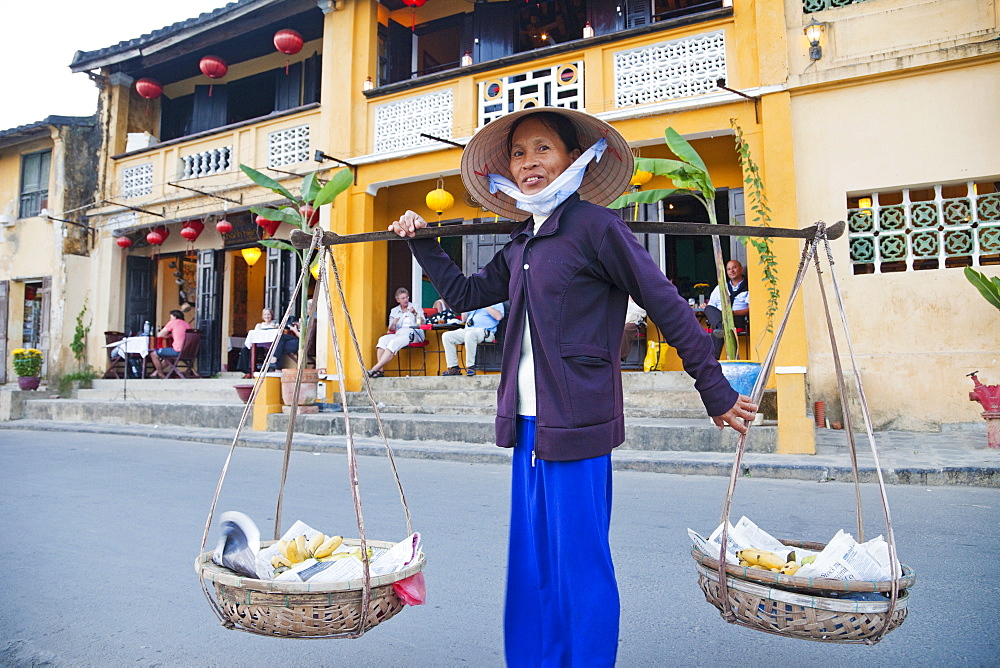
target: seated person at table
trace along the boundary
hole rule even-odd
[[[162,368],[161,357],[177,357],[183,348],[186,333],[190,326],[184,318],[182,312],[174,309],[170,314],[170,321],[157,333],[157,337],[171,337],[171,347],[156,349],[149,354],[155,369],[154,375],[158,378],[165,378]]]
[[[285,355],[297,355],[299,350],[299,345],[301,333],[298,321],[292,320],[286,329],[280,336],[280,340],[275,352],[275,356],[271,360],[269,370],[273,372],[277,370],[278,365]],[[311,298],[307,302],[306,331],[308,328],[308,312],[312,310],[313,299]],[[307,349],[307,354],[315,354],[309,352]]]
[[[441,338],[445,353],[448,368],[441,375],[446,376],[461,375],[461,370],[458,365],[458,358],[457,347],[460,343],[465,345],[466,376],[472,376],[476,374],[475,363],[478,344],[485,342],[490,343],[495,341],[496,329],[504,314],[504,305],[500,303],[492,306],[472,311],[465,314],[466,328],[444,332]]]
[[[726,273],[728,278],[726,285],[734,317],[734,326],[745,330],[749,328],[748,320],[749,310],[749,295],[743,268],[740,262],[734,259],[729,261],[726,265]],[[705,308],[704,313],[712,329],[715,357],[720,357],[724,344],[724,332],[722,326],[721,300],[718,285],[713,290]]]
[[[422,312],[409,302],[409,294],[407,289],[400,287],[395,294],[398,305],[390,311],[388,333],[380,337],[377,343],[376,363],[368,372],[369,377],[374,378],[384,376],[383,369],[401,348],[415,342],[424,341],[424,331],[418,328],[423,322]]]
[[[251,356],[251,347],[245,345],[240,352],[237,368],[244,373],[243,378],[248,378],[252,377],[250,366]],[[254,326],[254,330],[276,329],[280,323],[274,320],[274,315],[272,310],[268,308],[264,308],[261,313],[262,321]]]
[[[624,362],[632,350],[634,342],[638,339],[640,332],[645,332],[645,323],[646,311],[637,305],[631,297],[629,297],[626,314],[625,323],[620,350],[620,359]]]

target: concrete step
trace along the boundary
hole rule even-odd
[[[157,379],[153,378],[120,380],[114,379],[99,379],[94,381],[91,389],[80,389],[77,393],[77,400],[98,402],[122,400],[164,402],[173,399],[185,402],[241,403],[232,385],[252,383],[252,380],[242,380],[241,375],[235,373],[220,377],[205,379]]]
[[[664,418],[626,418],[626,441],[619,449],[652,451],[735,452],[737,435],[732,429],[720,430],[707,418],[698,419]],[[495,444],[494,415],[415,414],[379,413],[387,438],[395,440]],[[321,413],[297,416],[296,431],[309,434],[339,436],[345,435],[343,415],[339,413]],[[776,451],[777,427],[766,423],[754,428],[747,445],[748,452],[770,453]],[[350,424],[357,437],[379,437],[378,421],[373,413],[350,412]],[[289,417],[284,414],[268,415],[267,431],[286,431]]]
[[[372,390],[381,411],[386,413],[491,415],[496,411],[496,391],[499,381],[499,375],[490,375],[414,378],[380,378],[372,381]],[[676,372],[660,372],[647,374],[625,374],[623,378],[624,396],[624,410],[626,417],[649,418],[678,418],[697,419],[705,416],[705,412],[699,396],[693,389],[693,381],[684,374]],[[348,406],[364,410],[371,405],[366,392],[348,394]]]
[[[93,422],[115,424],[133,424],[229,428],[236,430],[245,405],[238,400],[229,402],[159,401],[137,400],[130,396],[124,399],[103,400],[55,399],[31,400],[24,402],[23,417],[27,419],[63,422]]]

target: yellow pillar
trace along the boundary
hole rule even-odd
[[[268,376],[264,380],[256,398],[253,409],[253,431],[267,431],[267,415],[274,413],[280,413],[282,409],[281,387],[280,378],[276,376]]]
[[[805,380],[806,366],[783,366],[774,368],[777,387],[777,411],[779,424],[777,450],[778,454],[815,454],[814,422],[805,414],[805,405],[802,399],[805,395]]]

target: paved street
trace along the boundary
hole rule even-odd
[[[0,432],[1,555],[7,566],[0,592],[0,665],[112,665],[213,666],[217,665],[502,666],[501,628],[509,475],[506,465],[396,459],[416,528],[424,534],[429,605],[408,609],[358,640],[290,642],[226,630],[217,623],[201,593],[193,567],[209,505],[227,450],[224,446],[109,435],[6,431]],[[997,619],[1000,490],[982,488],[893,486],[888,489],[900,555],[917,573],[906,622],[876,647],[834,645],[786,639],[725,624],[699,591],[685,528],[708,532],[716,526],[728,479],[621,471],[616,474],[612,540],[622,597],[621,666],[762,664],[830,665],[865,662],[886,665],[997,665],[1000,643]],[[750,478],[739,481],[732,519],[744,513],[778,536],[826,541],[840,528],[854,532],[854,490],[850,484]],[[356,534],[343,455],[293,452],[285,498],[284,527],[299,518],[327,533]],[[238,448],[218,510],[240,509],[255,519],[266,537],[271,533],[282,454],[275,450]],[[404,535],[403,515],[385,458],[361,457],[359,474],[369,537],[394,540]],[[864,487],[870,536],[879,533],[882,524],[875,486]]]

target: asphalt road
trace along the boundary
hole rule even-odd
[[[429,604],[407,609],[358,640],[290,641],[226,630],[218,624],[201,592],[192,566],[227,447],[118,436],[4,431],[0,435],[0,554],[6,567],[0,590],[0,665],[325,666],[502,666],[501,628],[509,479],[506,466],[397,459],[416,529],[424,535]],[[685,528],[707,533],[717,524],[727,482],[724,478],[617,472],[612,542],[622,598],[621,666],[718,665],[830,665],[865,662],[886,665],[998,665],[1000,628],[997,619],[1000,491],[980,488],[895,486],[888,489],[900,557],[918,573],[906,622],[875,647],[835,645],[782,638],[726,624],[699,591]],[[737,488],[732,519],[744,513],[778,536],[826,541],[840,528],[854,532],[854,493],[851,484],[742,479]],[[357,534],[347,483],[346,456],[295,452],[285,496],[284,527],[298,518],[327,533]],[[218,510],[238,509],[254,517],[266,538],[271,533],[282,454],[273,450],[237,449]],[[385,458],[361,457],[359,474],[368,536],[397,541],[406,531],[400,504]],[[876,487],[864,488],[869,536],[882,531]]]

